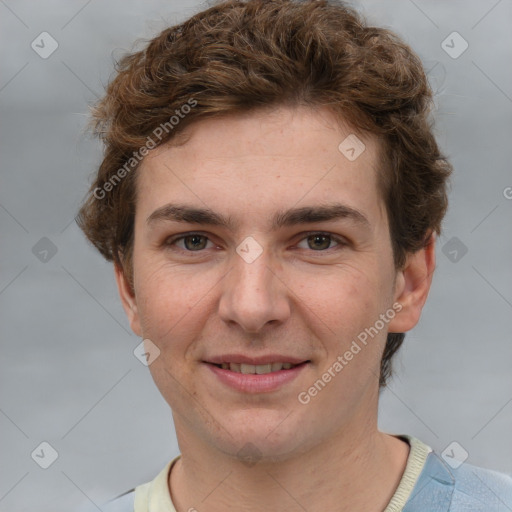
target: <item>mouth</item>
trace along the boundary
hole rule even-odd
[[[260,364],[252,364],[247,361],[248,358],[243,358],[237,357],[238,361],[203,361],[206,367],[210,369],[210,375],[218,382],[222,385],[243,393],[268,393],[276,391],[283,387],[291,384],[300,374],[304,372],[311,362],[311,360],[277,361],[271,361],[267,357],[265,361],[252,361]],[[246,362],[240,362],[240,359],[245,359]]]
[[[265,364],[261,364],[257,365],[240,363],[219,363],[221,364],[210,363],[219,368],[237,373],[240,373],[248,375],[253,374],[261,375],[278,372],[284,370],[290,370],[296,367],[310,362],[309,360],[301,363],[295,364],[287,362],[276,362]]]

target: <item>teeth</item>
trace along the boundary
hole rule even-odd
[[[281,370],[284,364],[276,362],[278,363],[272,363],[271,366],[271,371],[273,372]]]
[[[241,373],[244,374],[255,374],[256,372],[257,366],[253,365],[245,364],[241,364]]]
[[[297,366],[290,363],[285,363],[275,362],[271,363],[259,365],[255,365],[235,363],[222,363],[221,365],[222,369],[228,369],[234,372],[245,374],[256,374],[261,375],[279,371],[283,369],[287,370],[293,368],[291,367]]]
[[[256,365],[255,368],[256,370],[256,374],[266,374],[271,372],[273,370],[271,369],[272,365],[270,364],[266,364],[264,365]]]

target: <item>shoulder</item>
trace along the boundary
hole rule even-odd
[[[81,505],[76,512],[99,512],[97,511],[106,512],[134,512],[135,496],[136,489],[133,489],[118,496],[100,504],[93,503],[91,499],[88,502]]]
[[[174,463],[182,456],[178,455],[163,468],[153,480],[139,485],[135,488],[120,495],[106,503],[101,507],[102,512],[148,512],[148,506],[153,510],[163,510],[176,512],[171,500],[168,488],[168,478],[170,470]]]
[[[113,499],[108,502],[102,506],[102,512],[134,512],[135,488]]]
[[[512,477],[511,475],[465,463],[461,465],[458,469],[451,469],[455,479],[455,485],[452,503],[454,510],[468,510],[469,506],[474,507],[469,510],[481,510],[487,512],[506,510],[512,510]]]
[[[436,452],[431,452],[428,457],[404,512],[414,512],[427,509],[439,512],[498,512],[512,510],[512,475],[507,474],[465,463],[458,466],[450,465],[440,456]]]

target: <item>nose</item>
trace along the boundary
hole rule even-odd
[[[264,251],[257,259],[251,262],[246,261],[236,253],[233,257],[233,265],[222,283],[222,293],[219,304],[219,317],[228,324],[238,324],[246,333],[259,333],[269,324],[277,325],[285,322],[290,314],[288,287],[280,280],[278,266],[273,263],[268,251]]]

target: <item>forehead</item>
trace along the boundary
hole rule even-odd
[[[383,203],[378,190],[378,173],[382,172],[379,155],[380,149],[378,140],[373,136],[356,132],[325,109],[316,110],[300,107],[258,111],[201,120],[190,125],[185,132],[187,139],[182,145],[163,145],[150,152],[138,169],[137,190],[137,212],[150,215],[154,209],[178,200],[229,213],[260,213],[268,217],[268,213],[287,207],[324,203],[341,202],[352,208],[365,210],[370,217],[380,218],[384,213]]]

